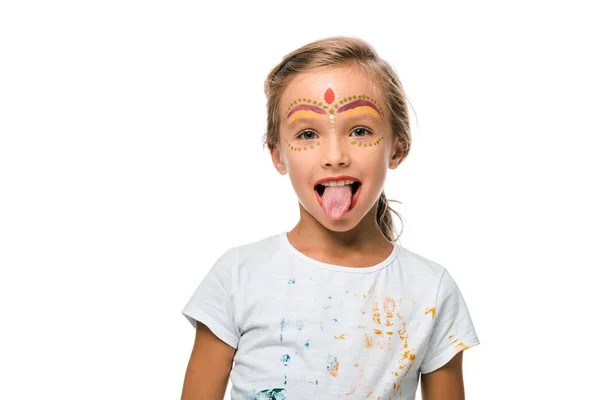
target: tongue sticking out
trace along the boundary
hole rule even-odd
[[[322,207],[329,218],[338,219],[347,213],[351,204],[352,196],[352,189],[350,185],[343,185],[345,186],[326,187],[322,196]]]

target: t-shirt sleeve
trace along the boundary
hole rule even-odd
[[[237,257],[235,249],[230,249],[223,253],[218,259],[198,286],[190,299],[181,312],[196,329],[196,321],[203,323],[221,340],[236,349],[240,338],[239,331],[235,325],[236,289],[235,268],[237,264]]]
[[[474,327],[465,301],[456,283],[447,270],[444,270],[439,285],[432,329],[423,361],[420,368],[422,374],[426,374],[432,372],[448,363],[456,354],[468,348],[476,346],[480,343]]]

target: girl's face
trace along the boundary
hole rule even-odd
[[[281,174],[289,173],[292,185],[302,206],[325,227],[337,231],[345,231],[354,228],[374,206],[382,192],[388,168],[396,168],[401,160],[401,149],[397,137],[393,137],[387,110],[384,106],[384,99],[372,80],[356,66],[329,68],[299,75],[293,79],[283,93],[280,109],[280,135],[279,146],[272,151],[273,162]],[[361,182],[344,187],[323,187],[316,184],[325,179],[343,177],[349,180]]]

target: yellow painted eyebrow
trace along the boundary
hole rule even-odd
[[[367,113],[374,116],[378,119],[380,119],[380,115],[379,114],[376,110],[369,106],[361,106],[345,111],[343,111],[344,114],[349,116],[358,114],[363,113]]]
[[[287,120],[290,125],[295,121],[302,117],[306,118],[317,119],[321,117],[321,114],[308,110],[301,110],[294,112],[294,114]]]

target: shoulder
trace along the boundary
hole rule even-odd
[[[239,264],[253,263],[258,262],[264,263],[273,257],[281,248],[281,242],[280,235],[276,234],[254,241],[241,244],[233,247],[227,251],[235,254]]]
[[[223,253],[222,253],[215,264],[221,265],[223,269],[229,270],[231,272],[238,273],[252,266],[259,265],[264,266],[270,264],[275,255],[278,254],[281,247],[281,242],[280,235],[272,235],[261,239],[236,245],[229,248]]]
[[[447,269],[439,263],[414,251],[410,250],[403,246],[399,245],[399,252],[397,260],[404,274],[411,279],[420,279],[431,280],[439,282],[443,276],[447,273]]]

